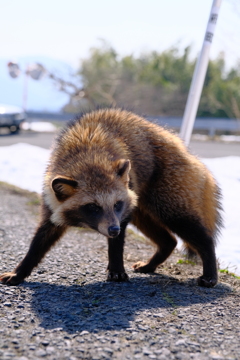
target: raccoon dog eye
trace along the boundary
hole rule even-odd
[[[90,204],[86,204],[84,207],[87,212],[96,214],[100,212],[101,211],[101,207],[93,203],[88,203]]]
[[[120,212],[122,210],[123,206],[123,201],[117,201],[114,205],[114,209],[116,212]]]

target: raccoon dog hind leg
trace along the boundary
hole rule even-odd
[[[135,271],[142,272],[151,272],[168,257],[176,246],[176,241],[174,234],[178,235],[192,251],[198,254],[202,260],[203,266],[203,275],[197,279],[200,286],[211,287],[217,283],[217,268],[215,252],[215,238],[221,224],[221,219],[220,212],[221,206],[219,202],[220,195],[220,191],[213,178],[204,165],[185,151],[185,154],[180,152],[173,152],[169,143],[168,145],[158,151],[155,162],[156,167],[149,182],[148,186],[151,191],[142,195],[138,201],[138,209],[134,212],[133,219],[134,224],[148,237],[157,245],[157,250],[153,257],[145,264],[141,262],[136,263],[134,266]]]

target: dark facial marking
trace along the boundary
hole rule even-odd
[[[91,203],[87,204],[83,206],[81,206],[81,210],[87,214],[85,215],[93,216],[97,216],[101,214],[102,214],[103,210],[102,208],[94,203]]]
[[[122,210],[124,202],[123,204],[123,201],[117,201],[114,205],[114,209],[116,213],[120,212]]]
[[[98,224],[103,215],[103,209],[99,206],[93,203],[91,203],[81,206],[77,209],[69,210],[65,212],[65,216],[67,223],[71,226],[80,226],[86,225],[95,230],[99,229],[98,228]]]

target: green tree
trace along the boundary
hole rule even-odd
[[[92,108],[99,106],[119,106],[147,115],[183,116],[185,106],[196,61],[190,60],[190,46],[181,51],[175,46],[161,53],[155,51],[136,57],[129,55],[121,58],[109,44],[104,41],[100,47],[91,49],[89,57],[82,61],[78,74],[82,78],[83,88],[76,91],[67,107],[79,111],[85,107]],[[198,112],[198,116],[240,117],[240,65],[226,72],[224,58],[221,54],[216,60],[210,61],[205,81],[202,95]]]
[[[228,72],[225,71],[225,63],[224,59],[221,54],[216,60],[210,61],[207,72],[204,86],[199,108],[198,115],[199,116],[225,117],[230,118],[240,118],[240,68],[239,64],[235,69],[232,69]]]

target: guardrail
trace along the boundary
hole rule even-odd
[[[240,119],[235,119],[213,118],[197,118],[194,125],[194,132],[201,131],[207,131],[209,136],[214,137],[217,132],[226,133],[240,133]],[[76,118],[77,114],[63,113],[56,113],[34,112],[30,112],[30,110],[27,114],[28,119],[32,121],[38,120],[47,121],[68,121],[72,119]],[[151,116],[147,116],[147,119],[152,122],[156,123],[162,126],[173,129],[177,131],[181,129],[182,118],[178,117],[169,117]]]
[[[68,113],[54,113],[40,112],[26,111],[27,117],[30,121],[40,120],[63,121],[68,121],[75,118],[76,116],[76,114]]]
[[[240,119],[234,119],[214,118],[198,118],[195,120],[193,132],[200,131],[207,131],[209,136],[214,137],[217,132],[226,133],[226,132],[233,133],[240,133]],[[159,125],[168,127],[176,130],[180,130],[181,125],[182,121],[182,118],[159,117],[149,116],[151,117],[147,117],[149,121],[155,122]]]

